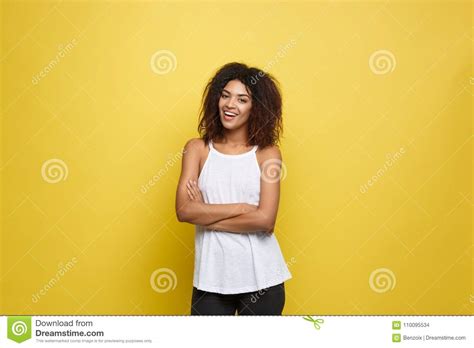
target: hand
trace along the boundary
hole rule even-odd
[[[192,180],[188,180],[186,186],[187,184],[187,192],[190,199],[193,200],[201,202],[205,203],[204,202],[204,198],[203,200],[202,194],[198,186],[196,181]]]
[[[210,224],[210,225],[205,226],[206,229],[212,231],[219,231],[214,224]]]

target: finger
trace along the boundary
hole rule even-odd
[[[204,201],[202,193],[199,191],[197,191],[196,195],[197,199],[202,200],[200,201]]]
[[[204,201],[201,190],[200,190],[196,181],[192,180],[190,180],[189,183],[190,188],[194,195],[195,199],[197,199],[201,201]]]
[[[201,191],[199,189],[198,193],[198,197],[202,200],[203,200],[203,196]]]
[[[193,183],[192,188],[194,193],[196,197],[199,197],[201,193],[200,189],[199,188],[196,183]]]
[[[187,186],[189,190],[190,190],[194,197],[196,193],[191,181],[188,181]]]
[[[188,188],[193,195],[194,196],[196,196],[196,191],[192,184],[190,183]]]
[[[188,194],[193,201],[195,198],[192,192],[188,189],[187,190]]]

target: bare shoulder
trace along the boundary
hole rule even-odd
[[[281,156],[281,151],[278,145],[271,145],[261,149],[260,148],[258,152],[260,156],[263,160],[274,158],[281,159],[282,155]]]
[[[261,168],[264,162],[270,160],[274,159],[272,160],[282,161],[282,157],[280,149],[278,145],[271,145],[264,148],[259,148],[257,152],[256,153],[258,162]]]
[[[201,154],[203,150],[205,147],[205,143],[203,139],[199,138],[190,138],[186,143],[184,149],[186,153],[190,153]]]

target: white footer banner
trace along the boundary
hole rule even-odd
[[[307,315],[303,316],[0,316],[0,347],[72,347],[76,346],[99,347],[133,346],[168,347],[185,347],[188,343],[194,347],[216,348],[243,347],[293,347],[302,343],[307,347],[390,347],[474,347],[474,316],[330,316]]]

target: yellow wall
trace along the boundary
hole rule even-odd
[[[472,69],[472,3],[466,2],[312,2],[283,4],[171,2],[2,2],[1,92],[2,156],[1,314],[189,314],[192,287],[194,226],[176,221],[174,199],[180,168],[180,151],[187,140],[197,136],[197,110],[205,83],[216,69],[229,61],[242,61],[273,73],[281,82],[284,100],[284,137],[281,144],[285,169],[276,234],[293,277],[286,285],[287,294],[284,314],[469,314],[473,312],[472,267],[472,102],[474,79]],[[159,284],[150,282],[160,268],[168,268],[173,287],[161,293]],[[170,69],[150,60],[159,49],[172,51]],[[143,186],[152,183],[144,194]]]

